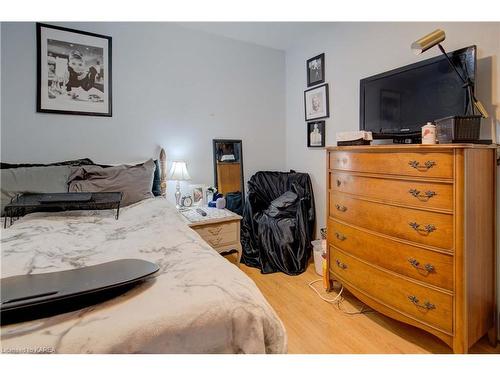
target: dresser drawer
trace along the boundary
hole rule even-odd
[[[453,320],[453,299],[451,294],[426,287],[358,260],[330,246],[330,269],[334,275],[339,277],[340,281],[345,281],[369,296],[405,315],[409,316],[431,326],[436,327],[452,334]]]
[[[335,171],[330,173],[330,188],[335,191],[348,193],[385,201],[431,209],[441,209],[452,210],[453,206],[453,184],[449,183],[442,183],[413,181],[368,177],[356,175],[348,173]]]
[[[212,224],[193,228],[201,237],[213,247],[216,247],[233,243],[238,241],[238,223],[232,222],[233,223],[228,223]]]
[[[453,245],[453,215],[426,211],[389,205],[357,199],[342,193],[330,193],[330,199],[329,216],[360,227],[415,242],[446,249],[452,249]]]
[[[453,290],[453,256],[409,245],[357,229],[339,222],[333,219],[328,219],[328,243],[351,255],[394,272],[449,290]]]
[[[370,173],[378,173],[394,175],[417,176],[422,177],[453,178],[453,154],[444,152],[381,152],[331,151],[329,158],[329,168],[332,169]]]

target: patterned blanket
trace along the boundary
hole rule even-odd
[[[42,273],[77,268],[123,258],[139,258],[157,263],[161,268],[154,278],[111,300],[79,310],[51,317],[1,327],[1,345],[3,353],[251,353],[286,353],[287,341],[284,326],[251,279],[215,251],[187,226],[175,208],[163,198],[153,198],[122,208],[119,220],[115,220],[113,211],[77,211],[57,213],[35,213],[20,219],[10,227],[1,231],[1,278],[22,274]]]

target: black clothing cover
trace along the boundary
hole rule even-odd
[[[239,215],[243,215],[243,206],[242,193],[240,192],[230,192],[232,193],[227,193],[225,197],[226,199],[226,206],[225,208]]]
[[[257,172],[248,183],[248,193],[244,208],[241,232],[241,240],[243,248],[242,261],[246,265],[259,268],[263,274],[280,271],[290,275],[296,275],[305,271],[311,252],[312,247],[311,243],[315,219],[314,197],[309,174],[292,172]]]

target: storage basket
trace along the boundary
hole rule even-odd
[[[478,140],[480,136],[481,115],[474,115],[472,116],[452,116],[440,119],[435,121],[436,125],[436,132],[438,143],[452,143],[472,141]]]

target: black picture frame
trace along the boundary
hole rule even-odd
[[[306,127],[307,131],[306,138],[307,136],[307,147],[310,148],[324,148],[325,146],[326,134],[326,122],[324,121],[315,121],[313,122],[308,122]],[[320,134],[320,143],[314,142],[314,140],[311,134],[314,130],[315,125],[316,125]]]
[[[112,37],[104,35],[68,28],[42,23],[36,23],[37,64],[37,90],[36,111],[40,113],[60,114],[75,115],[112,117]],[[105,77],[107,104],[107,111],[103,112],[84,111],[76,110],[67,110],[61,109],[45,108],[42,102],[42,44],[42,28],[51,29],[71,33],[73,33],[93,38],[104,39],[107,44],[107,65],[105,72]]]
[[[315,86],[325,82],[325,55],[326,54],[322,53],[318,55],[311,58],[306,61],[307,87]],[[312,69],[310,65],[313,62],[319,60],[321,66],[317,69]],[[321,75],[317,79],[313,79],[318,75]]]
[[[312,88],[304,91],[304,107],[305,121],[307,122],[320,119],[329,117],[329,88],[327,82],[325,84],[318,86]],[[319,113],[316,117],[312,116],[308,116],[308,98],[308,93],[316,91],[321,92],[319,91],[324,90],[323,100],[322,103],[324,110]]]

